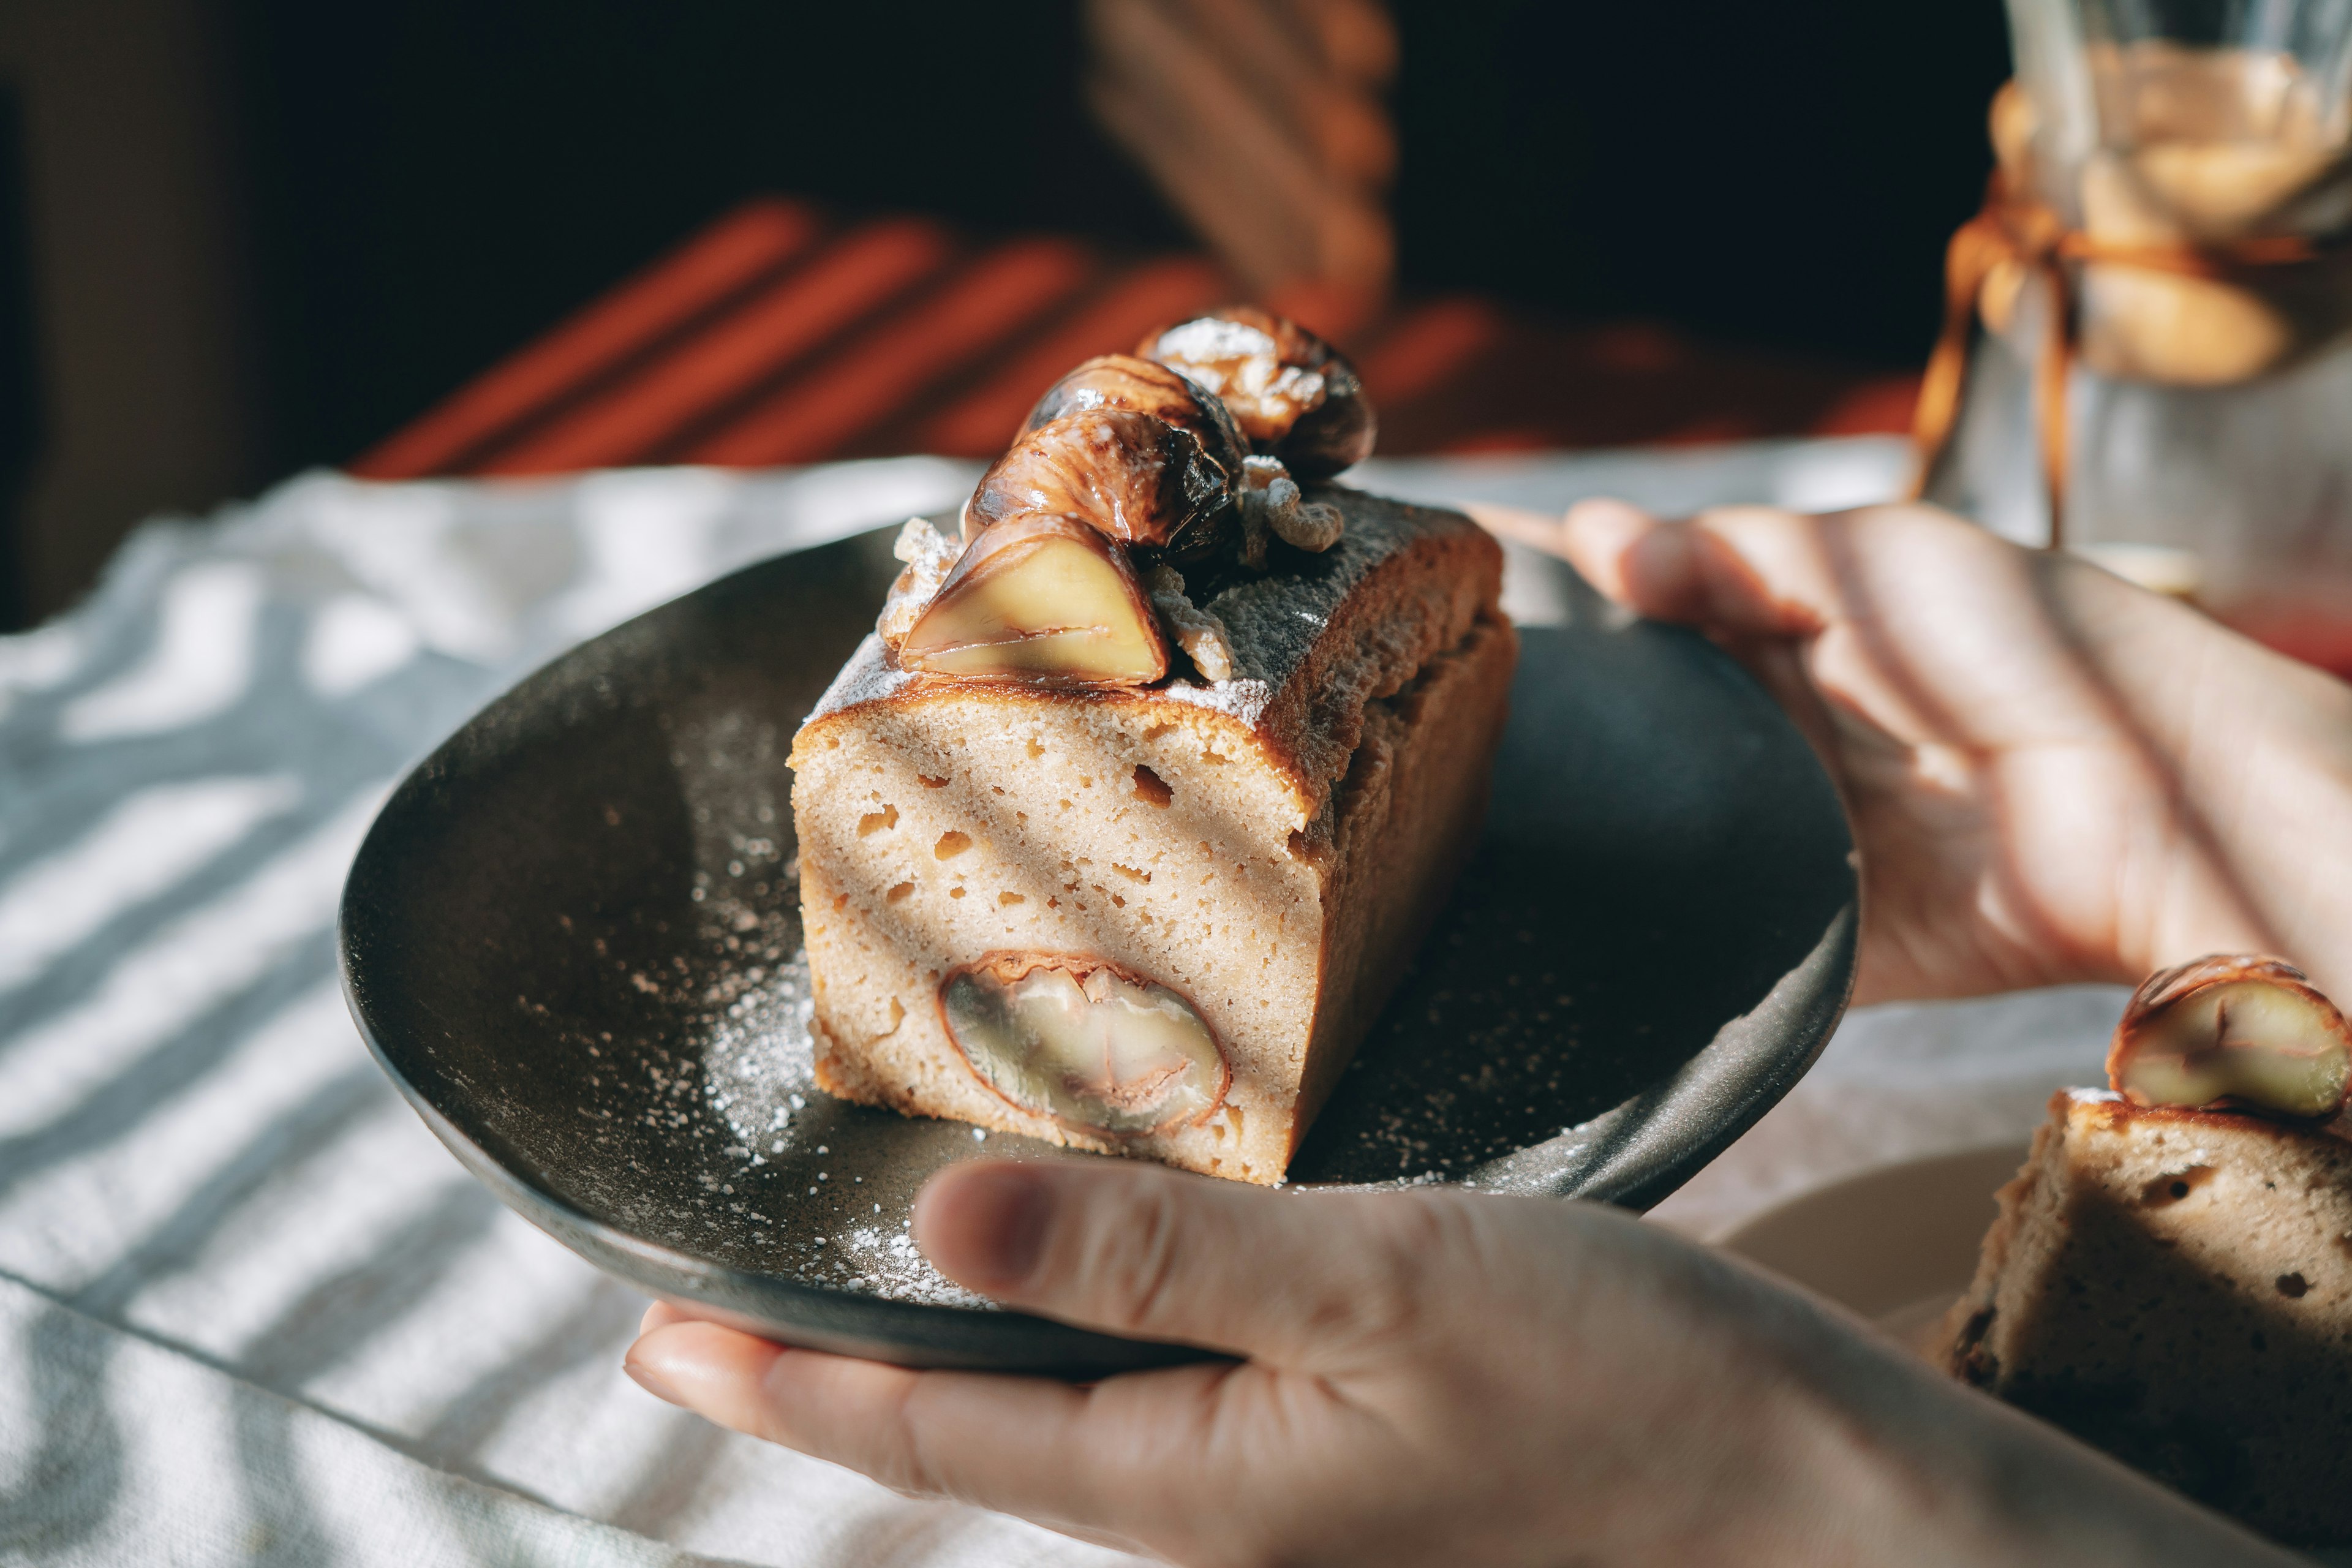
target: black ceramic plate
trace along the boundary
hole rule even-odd
[[[810,1085],[785,757],[793,730],[866,628],[896,566],[887,529],[742,570],[574,649],[488,707],[403,783],[369,834],[345,889],[340,938],[354,1016],[384,1068],[446,1144],[514,1208],[593,1261],[644,1288],[791,1342],[906,1363],[1091,1374],[1193,1354],[1095,1335],[966,1298],[924,1265],[904,1230],[912,1198],[930,1172],[977,1153],[1096,1158],[835,1101]],[[1450,906],[1293,1164],[1298,1183],[1459,1182],[1483,1189],[1654,1204],[1751,1124],[1808,1068],[1841,1014],[1853,969],[1856,888],[1840,806],[1805,742],[1736,664],[1685,631],[1612,618],[1564,567],[1524,557],[1570,624],[1528,630],[1486,838]]]

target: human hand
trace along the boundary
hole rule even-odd
[[[2150,972],[2214,951],[2265,951],[2289,957],[2336,995],[2352,994],[2352,688],[2265,650],[2193,611],[2063,554],[2023,550],[1934,508],[1893,505],[1814,518],[1764,507],[1722,508],[1685,522],[1661,522],[1620,501],[1588,501],[1569,511],[1552,543],[1601,592],[1646,616],[1694,625],[1746,661],[1808,732],[1843,794],[1860,847],[1864,923],[1856,1002],[1949,996],[2084,980],[2136,982]]]
[[[1274,1193],[1135,1163],[971,1162],[934,1176],[915,1210],[915,1239],[943,1272],[1007,1305],[1120,1334],[1193,1343],[1248,1358],[1123,1375],[1084,1388],[1044,1379],[905,1369],[789,1349],[656,1305],[628,1364],[646,1388],[724,1425],[856,1468],[906,1493],[974,1501],[1095,1541],[1193,1564],[1675,1563],[2285,1563],[2238,1531],[2049,1430],[1943,1378],[1809,1299],[1622,1213],[1595,1205],[1430,1189],[1382,1194]]]

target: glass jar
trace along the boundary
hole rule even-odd
[[[2000,166],[1970,273],[1955,242],[1955,305],[1980,321],[1949,437],[1926,474],[1925,494],[2024,542],[2062,542],[2145,582],[2186,595],[2260,639],[2352,678],[2352,0],[2009,0],[2017,76],[1995,103],[1991,131]],[[2045,390],[2063,384],[2063,417],[2044,406]]]

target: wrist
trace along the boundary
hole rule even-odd
[[[1830,1561],[1961,1565],[2072,1563],[2162,1568],[2169,1564],[2283,1563],[2295,1561],[2251,1534],[2037,1421],[1941,1376],[1891,1343],[1857,1333],[1825,1311],[1815,1310],[1815,1343],[1798,1347],[1769,1443],[1786,1471],[1774,1493],[1769,1552],[1748,1553],[1748,1560],[1796,1564]]]

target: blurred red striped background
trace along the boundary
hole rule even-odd
[[[801,202],[763,197],[734,211],[378,445],[352,466],[362,477],[523,476],[614,466],[689,462],[751,467],[917,451],[981,457],[999,452],[1036,395],[1062,372],[1088,354],[1130,348],[1149,329],[1241,293],[1209,260],[1191,256],[1122,256],[1051,236],[980,241],[929,219],[896,216],[842,223]],[[1906,430],[1916,378],[1848,372],[1817,363],[1701,346],[1664,330],[1633,324],[1586,329],[1521,316],[1470,296],[1404,302],[1367,321],[1337,318],[1328,301],[1304,297],[1267,301],[1325,331],[1350,351],[1381,414],[1383,454],[1569,447]]]

